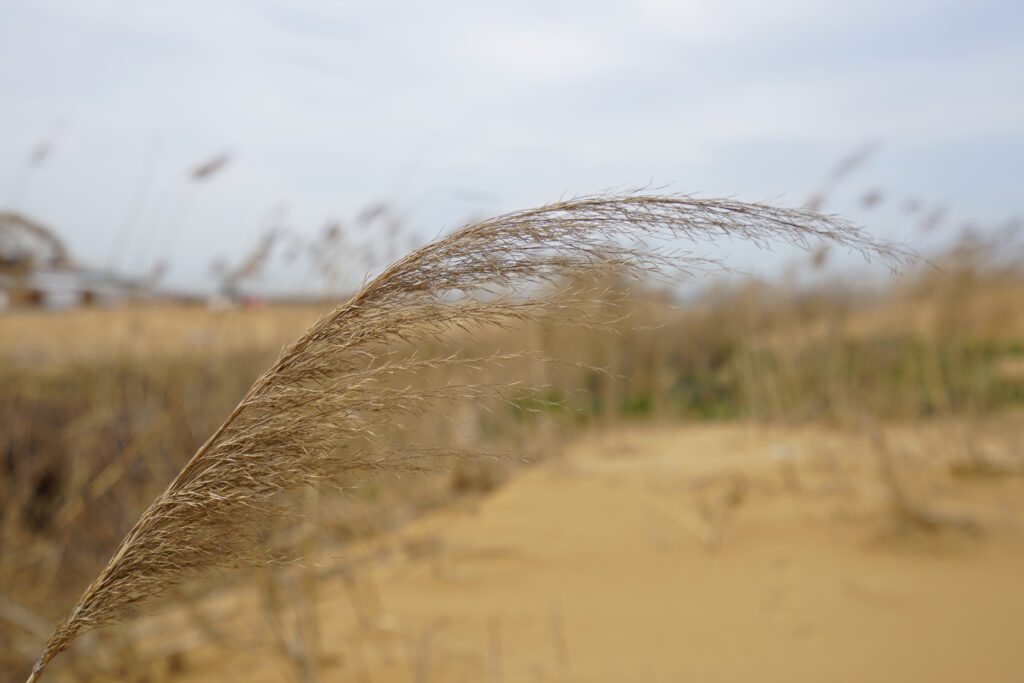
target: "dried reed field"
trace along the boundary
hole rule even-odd
[[[667,288],[681,271],[718,271],[725,265],[678,249],[696,238],[839,245],[901,267],[909,254],[832,217],[729,201],[626,195],[581,198],[483,221],[410,252],[341,304],[281,306],[213,313],[197,307],[129,307],[50,314],[16,312],[0,318],[0,407],[3,423],[0,625],[4,680],[297,680],[418,681],[537,680],[951,680],[1017,680],[1024,670],[1012,628],[1024,615],[1024,593],[1015,579],[1024,569],[1024,449],[1024,274],[1002,244],[965,244],[866,292],[841,287],[724,282],[690,303],[674,302]]]

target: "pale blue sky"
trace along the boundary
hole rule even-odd
[[[873,141],[876,152],[840,186],[828,208],[865,222],[875,233],[915,241],[914,221],[898,210],[909,199],[951,206],[949,228],[971,219],[995,225],[1024,210],[1024,4],[1017,2],[863,1],[854,3],[722,1],[718,2],[412,2],[330,3],[307,0],[138,2],[88,0],[1,2],[0,32],[0,204],[13,205],[61,231],[80,260],[102,266],[112,260],[140,272],[160,257],[171,261],[170,283],[195,288],[208,285],[207,264],[255,241],[276,205],[287,204],[287,224],[312,236],[331,217],[349,218],[370,200],[388,199],[424,237],[476,215],[522,208],[578,193],[651,184],[679,192],[801,205],[843,157]],[[189,186],[185,170],[223,150],[231,150],[232,162],[206,185]],[[888,202],[881,211],[859,211],[857,199],[872,188],[883,188]],[[54,147],[44,164],[26,174],[24,159],[41,139]],[[734,246],[741,266],[768,263],[785,255],[757,256]],[[132,239],[127,249],[114,247],[125,233]]]

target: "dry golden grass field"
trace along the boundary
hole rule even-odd
[[[187,306],[170,304],[113,308],[84,308],[55,312],[40,310],[23,310],[6,315],[1,319],[0,356],[7,364],[35,367],[47,367],[130,358],[146,359],[258,351],[276,351],[298,337],[327,306],[305,305],[273,306],[249,310],[233,310],[214,312],[201,305]]]
[[[444,418],[405,426],[438,446],[506,454],[468,459],[439,456],[420,472],[353,477],[340,494],[302,493],[291,500],[304,516],[276,542],[292,560],[283,565],[213,572],[174,588],[127,621],[86,634],[50,665],[45,681],[454,681],[1018,681],[1024,679],[1024,582],[1024,277],[969,265],[909,276],[866,298],[759,285],[720,289],[690,307],[670,308],[658,297],[616,302],[612,315],[635,314],[617,329],[585,333],[537,325],[441,338],[432,354],[471,348],[477,356],[518,347],[574,362],[544,367],[524,359],[483,371],[495,385],[525,377],[544,388],[487,404],[464,402],[443,410]],[[213,313],[199,307],[145,307],[49,313],[18,311],[0,317],[0,681],[23,681],[51,629],[104,564],[127,529],[236,404],[262,370],[315,319],[322,308],[311,304]]]

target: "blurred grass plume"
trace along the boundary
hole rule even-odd
[[[584,303],[597,296],[580,283],[610,275],[640,279],[653,274],[725,268],[721,262],[677,250],[677,240],[742,239],[764,247],[780,241],[814,249],[823,240],[899,266],[911,256],[903,247],[876,241],[852,224],[805,209],[791,210],[727,200],[629,194],[582,197],[504,215],[467,226],[407,254],[318,321],[259,377],[239,404],[129,531],[110,561],[51,635],[28,680],[35,681],[50,661],[86,630],[119,620],[140,603],[197,571],[268,559],[266,537],[287,515],[283,494],[304,486],[330,487],[352,471],[414,469],[438,448],[395,441],[378,427],[429,410],[438,401],[502,396],[510,386],[454,381],[424,388],[396,386],[386,381],[398,373],[446,365],[477,366],[520,357],[502,352],[474,358],[459,354],[433,358],[417,356],[416,344],[437,338],[448,330],[510,325],[526,321],[587,323]]]

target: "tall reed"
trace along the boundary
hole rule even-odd
[[[545,285],[570,282],[582,274],[623,273],[638,277],[677,269],[722,267],[717,261],[678,250],[677,240],[740,238],[764,247],[777,240],[807,247],[822,239],[897,264],[908,255],[899,247],[879,242],[845,222],[805,210],[789,210],[728,200],[627,194],[583,197],[504,215],[468,226],[407,254],[314,324],[253,385],[246,396],[130,530],[96,580],[85,591],[69,616],[56,627],[28,680],[35,681],[53,657],[86,630],[121,619],[141,602],[197,571],[249,562],[266,547],[266,533],[283,510],[285,493],[303,486],[329,486],[350,471],[411,467],[435,449],[395,443],[378,434],[377,426],[404,413],[424,411],[432,400],[489,396],[499,389],[473,383],[402,389],[386,381],[397,373],[447,364],[465,365],[499,360],[509,356],[424,358],[397,351],[403,341],[414,346],[450,330],[541,319],[578,320],[583,290],[571,292],[578,298],[548,295]]]

